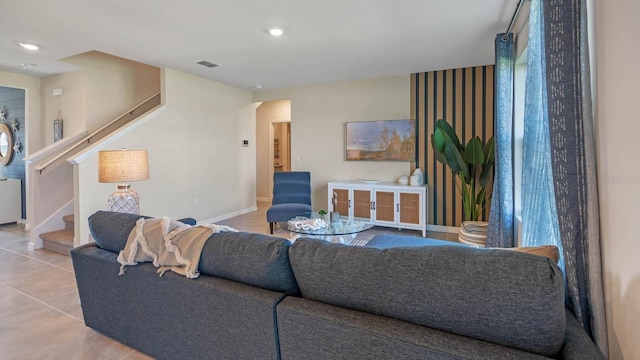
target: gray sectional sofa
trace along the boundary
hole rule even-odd
[[[454,246],[403,247],[383,249],[346,246],[313,239],[299,239],[292,245],[287,239],[251,233],[219,233],[211,235],[202,252],[199,279],[189,279],[169,271],[160,277],[150,263],[127,267],[125,274],[120,276],[116,259],[139,215],[98,212],[89,218],[89,226],[95,242],[73,249],[71,253],[86,325],[112,338],[159,359],[546,359],[604,359],[599,351],[564,305],[564,285],[560,269],[545,257],[507,251]]]

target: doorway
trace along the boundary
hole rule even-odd
[[[256,110],[256,201],[271,202],[273,185],[273,173],[276,171],[292,171],[291,152],[292,154],[291,139],[291,100],[286,100],[266,101],[260,104]]]
[[[290,122],[277,122],[272,124],[273,130],[273,164],[274,172],[283,171],[291,171],[290,164],[291,164],[290,151],[290,132],[291,126]]]

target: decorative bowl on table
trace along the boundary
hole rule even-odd
[[[328,225],[324,219],[318,218],[307,218],[302,217],[298,218],[295,218],[288,221],[289,227],[300,230],[309,231],[313,231],[320,230],[324,229],[328,227]]]

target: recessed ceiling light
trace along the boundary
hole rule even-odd
[[[269,34],[276,37],[282,36],[284,32],[281,28],[274,28],[276,27],[268,29]]]
[[[32,63],[24,63],[20,65],[22,66],[21,67],[26,70],[34,69],[37,65]]]
[[[255,86],[256,89],[261,89],[262,87],[262,85],[258,84],[256,85]]]
[[[20,42],[19,45],[24,48],[28,50],[35,51],[39,49],[39,46],[33,44],[25,43]]]

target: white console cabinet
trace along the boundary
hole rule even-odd
[[[19,222],[21,219],[22,206],[21,195],[21,180],[17,179],[8,179],[0,181],[0,224]]]
[[[407,229],[421,230],[424,238],[426,236],[427,220],[427,185],[417,186],[401,185],[396,183],[384,182],[373,183],[354,180],[332,181],[328,183],[328,210],[339,212],[341,216],[347,216],[351,220],[360,220],[374,223],[374,225]],[[334,210],[332,200],[335,194],[338,204]]]

